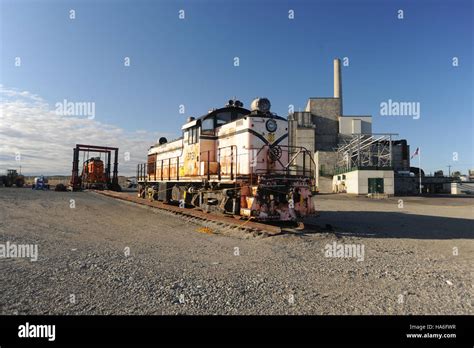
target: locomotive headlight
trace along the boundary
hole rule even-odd
[[[272,133],[276,131],[277,129],[277,122],[273,119],[268,119],[266,123],[266,128],[268,132]]]

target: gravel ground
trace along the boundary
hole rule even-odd
[[[239,232],[224,231],[209,225],[214,234],[202,233],[202,226],[173,215],[88,192],[46,192],[12,188],[0,188],[0,243],[38,244],[38,261],[25,258],[0,258],[1,285],[0,290],[0,313],[5,314],[472,314],[472,281],[474,246],[474,198],[411,198],[374,200],[337,195],[320,195],[316,200],[321,216],[310,221],[313,225],[302,233],[290,233],[272,237],[257,237]],[[334,243],[364,247],[363,262],[354,257],[327,257],[325,247]]]

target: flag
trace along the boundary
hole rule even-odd
[[[412,160],[415,156],[419,155],[419,147],[417,147],[416,151],[412,154],[411,158]]]

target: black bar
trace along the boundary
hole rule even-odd
[[[73,148],[73,160],[72,164],[73,166],[71,180],[71,185],[74,191],[78,186],[78,171],[79,155],[79,151],[77,147],[75,148]]]
[[[109,151],[108,150],[105,154],[107,162],[106,173],[106,180],[108,184],[110,181],[110,170],[111,166],[110,159],[111,152]]]
[[[240,316],[236,315],[222,316],[168,316],[164,315],[148,316],[108,316],[100,315],[86,316],[82,315],[50,316],[2,315],[0,320],[2,348],[18,345],[42,346],[72,344],[79,346],[94,344],[98,346],[122,344],[127,344],[134,347],[140,344],[154,342],[178,344],[205,345],[212,343],[222,346],[222,342],[229,338],[231,343],[266,345],[283,344],[293,347],[297,344],[304,344],[309,347],[315,346],[314,342],[323,343],[331,343],[327,346],[365,346],[372,343],[378,347],[390,344],[401,347],[412,346],[472,347],[473,329],[472,316],[401,315],[385,316],[351,316],[347,315],[339,316],[296,316]],[[47,337],[39,338],[19,338],[19,327],[27,323],[39,325],[55,325],[55,341],[50,342]],[[456,334],[451,338],[414,338],[410,335],[419,333],[423,335],[429,332],[441,334]],[[221,334],[217,335],[202,334],[211,327]],[[455,326],[455,328],[446,329],[434,328],[443,325]],[[410,328],[411,326],[426,326],[423,330]],[[245,331],[245,335],[234,334]],[[432,325],[433,329],[425,328]]]
[[[76,144],[76,147],[81,148],[84,150],[89,150],[92,152],[93,152],[96,150],[118,150],[118,148],[113,147],[109,147],[90,145],[80,144]],[[95,151],[97,152],[102,152],[104,151]]]
[[[112,185],[117,186],[118,186],[118,150],[116,147],[115,151],[114,160],[113,174],[112,181]]]

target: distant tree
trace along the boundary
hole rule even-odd
[[[437,177],[443,177],[444,175],[443,171],[441,170],[437,170],[439,171],[435,171],[434,176]]]
[[[450,175],[454,178],[459,178],[461,176],[461,172],[459,171],[455,171]]]

